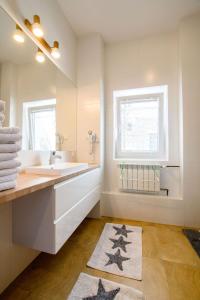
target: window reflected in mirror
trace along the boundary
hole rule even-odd
[[[23,137],[24,135],[23,142],[23,149],[30,150],[39,151],[56,150],[56,99],[48,99],[50,100],[32,101],[23,103]]]

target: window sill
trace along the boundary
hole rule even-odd
[[[112,159],[117,163],[118,167],[119,165],[124,163],[126,166],[126,164],[133,165],[158,165],[162,167],[180,167],[180,162],[176,161],[162,160],[145,160],[127,159]]]
[[[169,164],[169,161],[167,160],[163,160],[147,159],[127,159],[117,158],[112,159],[117,162],[117,164],[125,163],[126,164],[144,165],[150,165],[148,164],[158,165],[162,165]]]

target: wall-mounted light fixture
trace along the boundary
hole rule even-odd
[[[59,45],[58,41],[54,41],[53,47],[51,47],[43,37],[43,32],[42,27],[40,23],[40,18],[38,15],[34,15],[33,19],[34,23],[32,25],[31,22],[27,19],[25,19],[24,23],[29,30],[35,35],[40,43],[51,55],[54,59],[59,59],[61,55],[59,49]]]
[[[20,26],[16,24],[16,29],[13,35],[13,37],[15,40],[16,41],[19,43],[24,43],[25,39],[25,37],[24,33],[20,27]]]
[[[36,54],[35,59],[38,61],[36,62],[43,63],[45,60],[45,56],[43,52],[42,52],[40,48],[38,48],[38,50]]]

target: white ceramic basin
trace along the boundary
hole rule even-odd
[[[53,165],[44,165],[28,167],[25,169],[26,173],[30,173],[44,175],[53,175],[51,176],[60,175],[68,175],[84,170],[88,168],[88,164],[86,163],[57,163]]]

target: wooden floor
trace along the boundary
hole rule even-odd
[[[100,276],[104,278],[137,288],[142,290],[147,300],[200,300],[200,260],[181,231],[180,227],[155,224],[151,223],[131,221],[108,218],[103,218],[99,220],[93,219],[86,219],[80,226],[56,256],[54,256],[42,253],[7,289],[0,297],[0,299],[13,300],[22,300],[26,299],[33,300],[66,300],[81,271],[93,275]],[[86,263],[92,253],[106,222],[112,222],[143,226],[143,279],[141,282],[109,274],[86,267]]]

